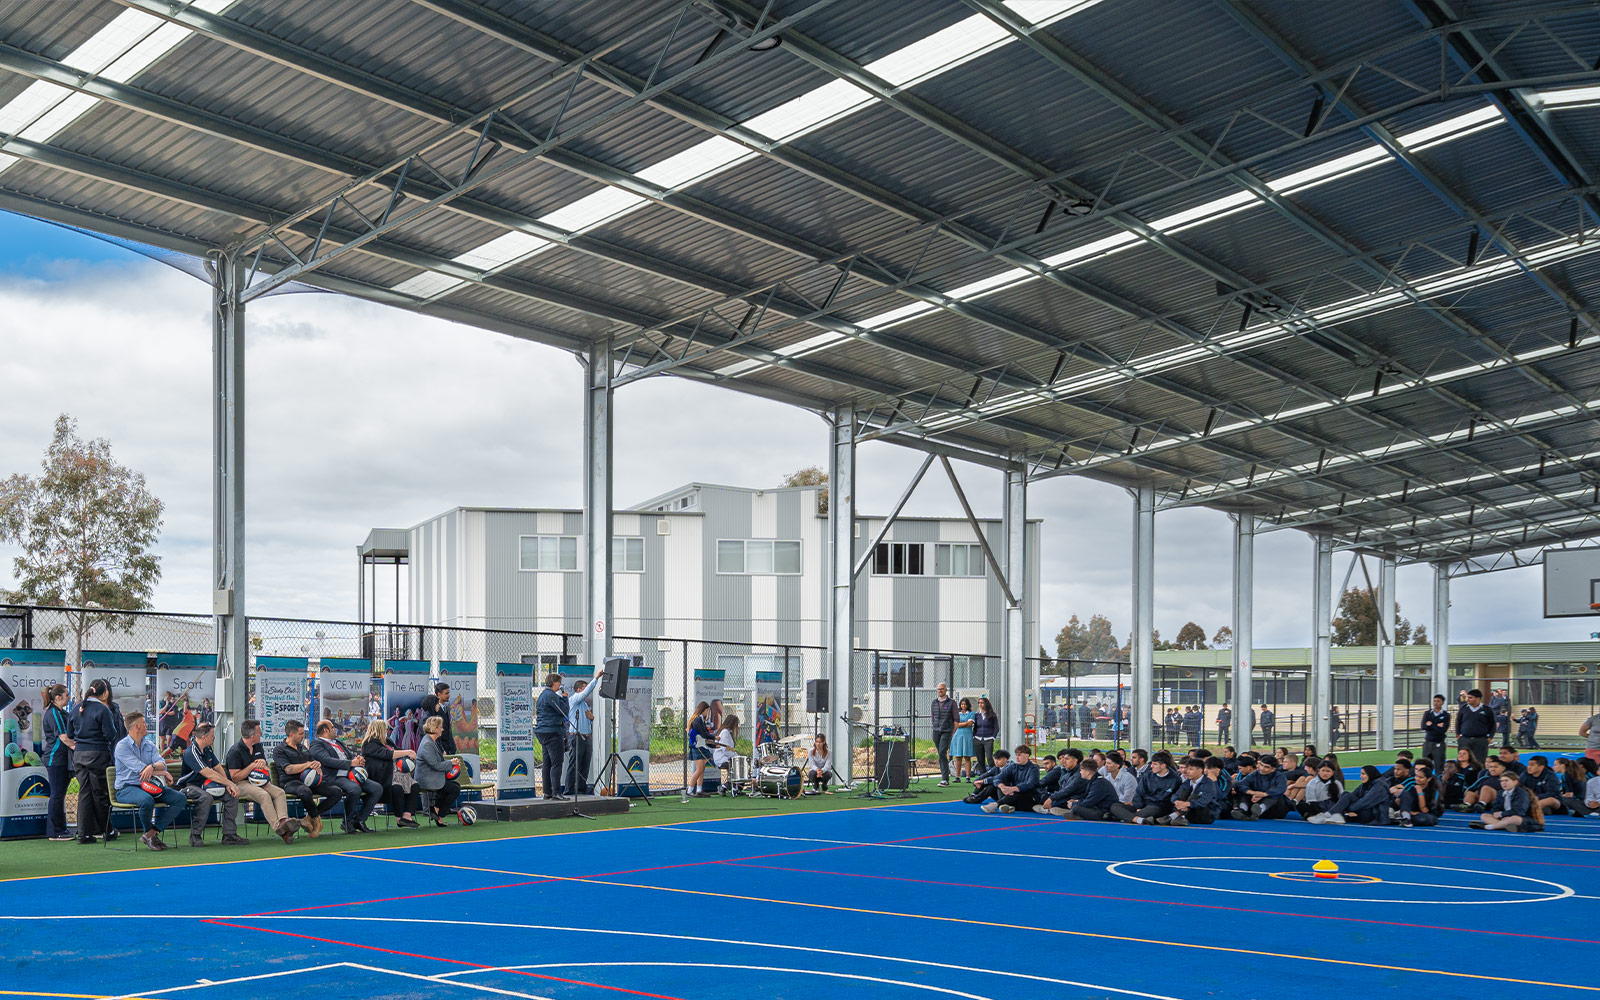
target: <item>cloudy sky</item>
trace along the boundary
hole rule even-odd
[[[553,349],[339,297],[317,294],[279,296],[251,306],[248,322],[247,560],[251,607],[256,614],[348,619],[356,614],[354,548],[373,526],[408,526],[455,505],[580,506],[580,371],[572,356]],[[211,480],[209,288],[193,277],[91,238],[0,212],[0,476],[36,469],[58,412],[77,416],[83,436],[110,438],[119,460],[143,472],[168,507],[160,549],[164,572],[155,603],[163,611],[208,609]],[[625,388],[616,407],[617,502],[629,505],[690,481],[773,486],[789,470],[827,463],[825,426],[815,414],[687,381],[661,378]],[[1044,519],[1040,622],[1046,645],[1071,614],[1106,613],[1122,635],[1130,623],[1131,500],[1119,488],[1068,478],[1041,483],[1030,491],[1030,515]],[[1228,622],[1230,524],[1220,513],[1183,509],[1157,518],[1156,627],[1169,638],[1189,619],[1211,631]],[[1451,626],[1457,642],[1587,639],[1590,621],[1541,619],[1539,570],[1519,570],[1456,581]],[[1310,545],[1306,536],[1287,530],[1257,539],[1256,645],[1306,645],[1310,630]],[[877,514],[888,510],[922,458],[918,453],[878,443],[860,449],[858,509]],[[1430,620],[1431,571],[1418,567],[1399,570],[1401,612],[1419,624]],[[992,470],[957,464],[979,516],[999,516],[1000,480]],[[946,482],[931,473],[907,509],[910,514],[955,514],[959,509]],[[10,582],[12,552],[0,546],[0,587]]]

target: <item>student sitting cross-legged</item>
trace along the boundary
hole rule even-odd
[[[1468,825],[1475,829],[1525,831],[1543,828],[1542,816],[1537,802],[1525,787],[1521,785],[1517,776],[1506,769],[1499,776],[1500,794],[1489,811]]]
[[[1056,756],[1047,754],[1040,759],[1041,773],[1040,782],[1036,796],[1042,799],[1056,791],[1068,773],[1065,761],[1058,761]]]
[[[1084,761],[1077,750],[1064,750],[1061,756],[1061,765],[1058,769],[1061,773],[1052,789],[1046,795],[1043,782],[1037,795],[1039,802],[1034,807],[1035,812],[1043,814],[1066,808],[1068,803],[1081,798],[1087,786],[1087,780],[1081,774],[1084,763],[1094,766],[1092,761]]]
[[[1025,745],[1019,745],[1014,749],[1012,762],[1004,767],[992,782],[987,782],[975,793],[983,811],[990,813],[1000,812],[1011,813],[1020,810],[1031,810],[1039,780],[1038,765],[1031,760],[1031,749]]]
[[[1117,802],[1115,787],[1110,780],[1098,774],[1098,769],[1092,761],[1085,761],[1080,765],[1078,777],[1081,793],[1072,799],[1063,800],[1048,810],[1050,814],[1069,820],[1086,820],[1097,821],[1111,819],[1110,810]]]
[[[1326,760],[1317,760],[1314,775],[1306,782],[1304,798],[1299,804],[1299,813],[1309,822],[1319,824],[1331,822],[1332,808],[1344,791],[1342,778],[1338,769]]]
[[[1400,810],[1399,825],[1403,827],[1436,825],[1443,809],[1438,783],[1430,767],[1424,762],[1415,768],[1410,785],[1403,787],[1397,801]]]
[[[1286,796],[1287,783],[1283,775],[1279,772],[1277,759],[1269,755],[1263,755],[1257,762],[1255,771],[1247,776],[1242,774],[1237,786],[1240,790],[1239,807],[1232,810],[1232,818],[1237,820],[1278,819],[1288,815],[1290,803]]]
[[[1183,780],[1172,797],[1173,812],[1157,818],[1157,824],[1176,826],[1207,825],[1213,823],[1216,817],[1213,811],[1217,797],[1216,785],[1206,774],[1202,761],[1192,757],[1183,760],[1182,765]]]
[[[1592,759],[1586,757],[1573,759],[1558,759],[1555,764],[1562,774],[1562,807],[1567,813],[1576,817],[1600,818],[1600,777],[1596,777],[1596,771],[1600,769]]]
[[[1214,789],[1212,805],[1212,812],[1215,819],[1228,818],[1231,808],[1231,786],[1234,778],[1226,768],[1226,762],[1222,757],[1212,756],[1202,761],[1206,776],[1213,782]]]
[[[1562,785],[1560,776],[1548,766],[1547,758],[1541,755],[1537,755],[1530,758],[1520,779],[1522,785],[1539,804],[1543,813],[1547,815],[1564,812],[1562,793]]]
[[[1010,763],[1010,753],[1002,748],[993,752],[991,765],[973,778],[974,790],[962,800],[967,804],[977,804],[984,801],[989,796],[983,791],[987,786],[992,785],[1002,772]]]
[[[1156,818],[1173,812],[1172,797],[1179,784],[1179,776],[1172,771],[1172,757],[1165,751],[1158,751],[1150,759],[1149,768],[1140,777],[1132,800],[1128,803],[1117,803],[1111,807],[1111,815],[1120,821],[1140,824],[1154,823]]]
[[[1361,768],[1361,781],[1358,787],[1344,791],[1328,811],[1328,818],[1325,822],[1338,825],[1348,822],[1387,825],[1389,820],[1389,785],[1381,776],[1379,769],[1373,765],[1366,765]]]

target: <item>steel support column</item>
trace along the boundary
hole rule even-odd
[[[1155,489],[1153,485],[1142,485],[1130,491],[1134,496],[1132,665],[1130,719],[1131,747],[1150,747],[1153,737],[1153,716],[1156,706],[1153,696],[1153,597]]]
[[[1333,539],[1328,534],[1313,535],[1313,627],[1311,693],[1311,723],[1312,742],[1320,749],[1331,750],[1330,710],[1332,705],[1331,644],[1331,624],[1333,600]]]
[[[1026,544],[1026,511],[1027,469],[1024,464],[1004,472],[1002,527],[1004,539],[1004,572],[1011,591],[1004,610],[1001,697],[1002,742],[1010,747],[1023,742],[1026,717],[1030,709],[1026,695],[1031,690],[1027,677],[1028,642],[1026,606],[1029,599]]]
[[[1376,598],[1379,627],[1377,637],[1377,714],[1376,737],[1378,750],[1395,750],[1394,716],[1395,695],[1396,556],[1391,550],[1379,556],[1379,577]]]
[[[1230,702],[1232,711],[1233,742],[1241,751],[1252,744],[1253,728],[1251,722],[1253,683],[1251,664],[1253,657],[1253,550],[1256,531],[1256,517],[1250,514],[1240,514],[1233,517],[1232,630],[1232,685]]]
[[[1436,561],[1433,565],[1434,578],[1432,628],[1431,632],[1432,652],[1430,675],[1431,689],[1427,695],[1445,694],[1447,709],[1453,704],[1453,697],[1449,689],[1450,597],[1450,563]]]
[[[245,309],[241,295],[245,279],[245,261],[233,255],[217,255],[206,261],[213,283],[213,527],[214,635],[217,652],[218,698],[222,727],[229,742],[240,738],[239,729],[249,710],[249,647],[245,595],[244,535],[245,531],[245,356],[244,335]]]
[[[854,632],[854,545],[855,411],[850,407],[840,407],[833,412],[830,445],[829,488],[829,564],[831,581],[827,659],[824,675],[829,681],[830,697],[829,711],[822,723],[842,779],[847,784],[853,781],[853,755],[850,750],[855,740],[846,722],[854,702],[853,678]]]
[[[598,669],[612,650],[613,581],[612,576],[612,427],[612,361],[609,343],[596,344],[586,351],[584,417],[584,549],[585,589],[583,626],[585,638],[585,661]],[[595,711],[590,778],[595,780],[610,751],[611,729],[608,711]]]

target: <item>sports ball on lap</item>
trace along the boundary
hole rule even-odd
[[[270,774],[268,770],[265,766],[258,766],[251,769],[247,776],[247,780],[253,785],[260,787],[264,787],[270,783]]]
[[[220,799],[226,795],[226,787],[221,783],[214,780],[206,780],[202,786],[202,790],[208,794],[213,798]]]
[[[153,796],[159,796],[170,786],[166,775],[160,772],[154,772],[151,777],[140,782],[140,787],[147,793]]]
[[[300,777],[303,784],[309,789],[315,789],[321,784],[322,776],[319,769],[309,768],[301,772]]]
[[[358,784],[363,784],[368,778],[367,772],[363,767],[357,766],[353,766],[347,773],[346,777],[351,781]]]
[[[406,774],[410,774],[414,773],[416,766],[414,759],[408,757],[399,759],[396,762],[397,770],[401,773]]]
[[[449,780],[454,780],[461,776],[462,771],[462,767],[460,762],[456,760],[451,760],[446,770],[445,777]]]
[[[457,816],[460,823],[465,826],[473,825],[476,821],[477,817],[476,810],[469,806],[465,806],[458,810]]]

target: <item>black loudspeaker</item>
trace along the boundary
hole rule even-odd
[[[810,713],[827,713],[829,709],[829,681],[825,679],[814,679],[806,681],[805,687],[805,712]]]
[[[634,658],[618,656],[607,658],[604,662],[604,675],[601,679],[599,693],[602,698],[614,700],[625,700],[629,677],[630,667]]]
[[[874,773],[878,777],[881,790],[899,791],[907,789],[909,784],[909,743],[902,739],[880,740],[874,742]]]

